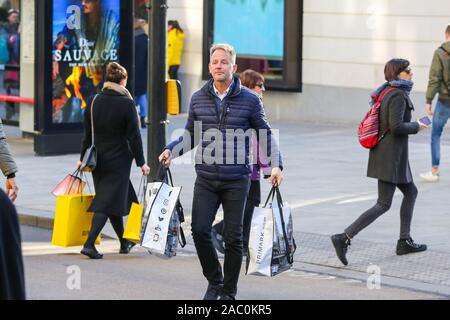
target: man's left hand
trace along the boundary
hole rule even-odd
[[[274,167],[276,168],[272,168],[271,175],[268,180],[272,185],[273,186],[280,186],[281,183],[283,179],[283,175],[281,169],[278,167]]]

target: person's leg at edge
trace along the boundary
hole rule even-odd
[[[432,173],[435,174],[439,172],[440,158],[440,142],[442,133],[445,126],[450,116],[450,108],[445,106],[439,101],[438,101],[434,112],[432,125],[431,142],[432,166]]]
[[[224,236],[225,246],[224,269],[224,282],[223,295],[220,299],[234,299],[237,292],[237,285],[242,262],[243,236],[243,216],[249,188],[249,179],[242,179],[240,180],[222,182],[221,191],[221,198],[224,211]]]

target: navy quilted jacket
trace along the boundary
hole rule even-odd
[[[251,91],[241,85],[239,78],[235,77],[231,91],[221,102],[213,92],[213,79],[209,80],[202,88],[193,94],[191,100],[185,134],[165,147],[172,151],[173,159],[194,148],[196,144],[201,143],[195,156],[196,171],[199,176],[212,180],[235,180],[248,177],[252,171],[249,165],[249,142],[251,138],[251,129],[257,130],[261,143],[267,141],[269,165],[282,168],[282,161],[278,146],[272,137],[272,131],[266,119],[261,100]],[[245,133],[245,137],[238,132]]]

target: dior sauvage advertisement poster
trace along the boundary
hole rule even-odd
[[[103,84],[103,76],[106,63],[119,60],[120,34],[120,0],[91,0],[87,1],[75,0],[53,0],[52,65],[53,94],[52,99],[52,123],[79,123],[83,121],[83,113],[89,97],[100,90]]]

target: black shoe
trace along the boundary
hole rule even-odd
[[[103,255],[98,252],[95,248],[84,248],[79,252],[82,254],[87,256],[91,259],[102,259]]]
[[[126,240],[124,240],[124,242],[121,246],[119,253],[122,254],[126,254],[130,253],[131,249],[136,245],[136,243]]]
[[[218,284],[214,285],[215,284],[209,284],[206,292],[203,298],[203,300],[218,300],[222,293],[223,286],[222,284]]]
[[[336,234],[332,236],[331,235],[331,240],[335,248],[337,256],[341,262],[345,265],[348,265],[348,262],[346,258],[346,254],[349,246],[351,245],[351,241],[350,240],[345,233],[341,233],[343,234]]]
[[[418,244],[414,243],[413,239],[411,237],[407,239],[399,239],[397,243],[396,254],[398,255],[402,255],[411,253],[420,252],[427,250],[427,246],[424,244]]]
[[[234,301],[235,299],[236,298],[232,296],[227,294],[223,294],[221,295],[219,300],[225,300]]]
[[[219,234],[215,228],[212,228],[211,231],[211,235],[213,244],[217,251],[223,254],[224,254],[225,251],[223,241],[223,237]]]

